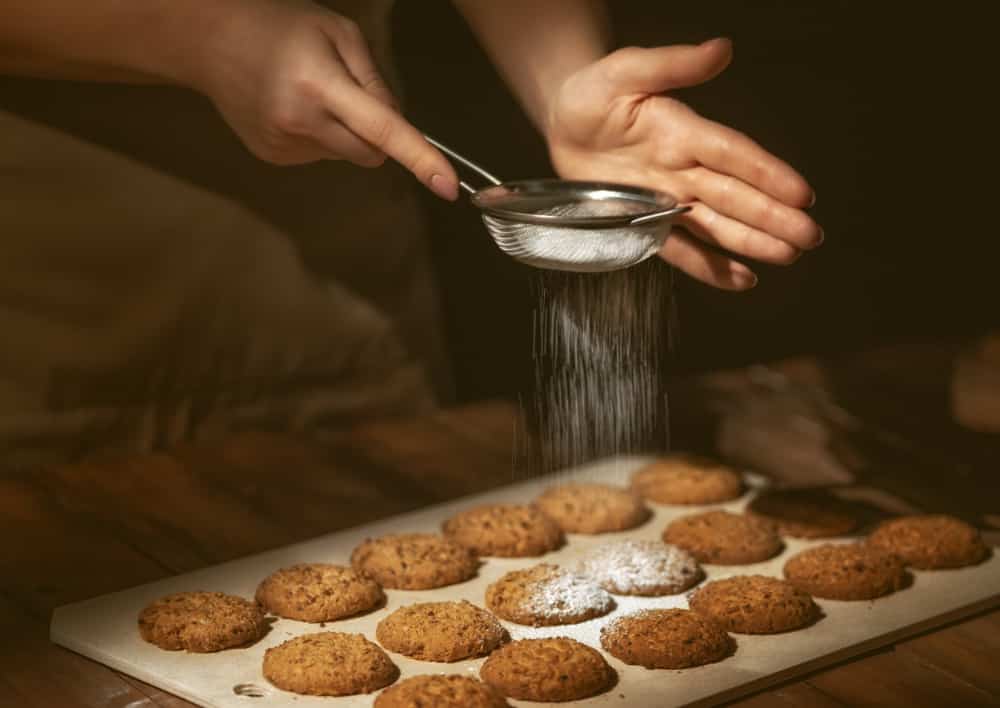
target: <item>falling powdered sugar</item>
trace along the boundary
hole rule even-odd
[[[682,549],[659,541],[639,540],[626,540],[600,546],[592,551],[578,563],[574,570],[598,584],[607,591],[622,595],[657,596],[676,594],[689,589],[704,577],[702,570],[695,558]]]

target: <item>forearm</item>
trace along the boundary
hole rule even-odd
[[[550,103],[559,87],[567,77],[604,56],[610,49],[610,32],[604,4],[598,0],[525,0],[454,0],[454,4],[463,15],[484,48],[538,129],[546,133]]]
[[[203,41],[211,36],[228,2],[215,0],[124,0],[0,0],[0,73],[50,78],[103,81],[190,84],[202,55]]]

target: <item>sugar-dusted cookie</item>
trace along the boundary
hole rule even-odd
[[[486,606],[499,617],[519,624],[535,626],[546,626],[576,623],[604,615],[611,611],[616,604],[608,593],[593,581],[550,564],[539,564],[528,568],[509,572],[490,585],[486,591]]]
[[[678,547],[654,540],[626,539],[605,544],[589,550],[573,568],[574,572],[589,578],[609,592],[622,595],[651,596],[660,596],[680,593],[692,587],[704,577],[702,569],[695,558],[688,552]]]

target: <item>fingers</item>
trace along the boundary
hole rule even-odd
[[[716,39],[697,45],[675,45],[666,47],[650,48],[631,47],[616,51],[604,60],[608,80],[622,93],[638,93],[655,94],[678,88],[694,86],[710,80],[723,71],[732,60],[732,43],[726,39]]]
[[[398,101],[381,75],[371,55],[366,41],[358,25],[348,19],[333,15],[323,27],[324,31],[334,44],[338,54],[349,72],[360,87],[386,105],[399,111]]]
[[[316,128],[313,137],[329,153],[326,157],[332,156],[338,159],[344,159],[363,167],[377,167],[384,163],[386,155],[368,144],[332,118],[328,117]]]
[[[683,178],[688,184],[689,191],[699,200],[719,214],[746,225],[751,230],[756,230],[784,242],[798,249],[809,249],[817,247],[822,241],[822,230],[804,211],[789,206],[733,176],[718,173],[702,167],[698,167],[683,171]]]
[[[679,225],[701,240],[734,253],[763,262],[780,265],[787,265],[796,261],[802,254],[801,250],[766,233],[741,222],[722,215],[702,203],[698,202],[692,205],[691,211],[679,218]]]
[[[397,112],[350,82],[344,81],[328,87],[325,98],[328,108],[347,128],[369,144],[396,160],[409,170],[427,187],[443,198],[454,201],[458,195],[458,180],[453,168],[444,156],[429,144],[420,133]]]
[[[815,198],[813,190],[802,176],[782,160],[771,154],[743,133],[718,123],[696,116],[700,124],[689,132],[693,138],[692,148],[699,163],[715,171],[736,177],[788,205],[793,207],[804,208],[811,206]]]
[[[745,266],[723,255],[712,251],[677,229],[673,229],[659,252],[660,257],[694,278],[718,288],[737,291],[751,289],[757,282],[756,276]]]

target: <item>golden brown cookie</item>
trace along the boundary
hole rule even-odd
[[[157,599],[142,610],[138,618],[138,628],[143,639],[163,649],[205,653],[246,645],[259,639],[266,632],[267,626],[263,612],[256,604],[243,598],[216,592],[181,592]]]
[[[781,536],[810,539],[841,536],[853,532],[859,525],[858,511],[855,506],[824,490],[812,489],[781,490],[763,493],[754,498],[747,507],[747,513],[772,522]]]
[[[715,510],[677,518],[667,526],[662,535],[663,540],[686,550],[702,563],[730,565],[755,563],[774,557],[782,551],[783,545],[772,524],[750,516],[719,510]]]
[[[509,572],[490,585],[486,591],[486,606],[499,617],[519,624],[535,626],[548,626],[577,623],[607,614],[616,606],[610,595],[593,581],[550,564],[539,564],[528,568]]]
[[[790,558],[784,565],[784,574],[787,580],[800,589],[816,597],[839,600],[870,600],[896,591],[904,587],[907,579],[902,561],[897,557],[862,543],[826,544],[805,550]]]
[[[820,616],[820,610],[810,596],[789,583],[777,578],[759,575],[729,577],[711,582],[694,591],[689,598],[689,608],[716,621],[725,631],[749,634],[767,634],[785,632],[802,628],[814,622]]]
[[[682,669],[720,661],[733,653],[735,649],[735,641],[714,621],[690,610],[678,609],[644,610],[614,619],[603,628],[601,634],[601,645],[611,654],[628,664],[639,665],[649,669]]]
[[[292,565],[276,571],[261,582],[256,591],[256,601],[267,611],[281,617],[309,622],[323,622],[336,620],[368,611],[380,605],[385,598],[383,591],[374,579],[345,566],[316,563]]]
[[[517,699],[547,702],[555,702],[579,700],[604,692],[615,684],[618,676],[598,651],[573,639],[559,637],[515,641],[505,645],[490,655],[480,670],[481,678],[507,696]]]
[[[431,589],[466,581],[477,573],[479,563],[474,553],[467,548],[436,534],[410,533],[388,535],[373,539],[367,539],[354,549],[350,562],[356,571],[367,573],[385,588],[415,590]]]
[[[557,522],[532,505],[491,504],[479,506],[459,513],[447,520],[443,526],[445,534],[454,541],[472,550],[480,556],[511,557],[521,557],[538,556],[560,547],[564,541],[563,533]]]
[[[650,516],[650,511],[635,494],[626,489],[610,485],[594,483],[567,483],[547,488],[535,501],[535,505],[559,524],[563,531],[571,533],[596,534],[632,529],[644,523]]]
[[[737,498],[743,494],[744,488],[742,477],[738,472],[722,464],[703,458],[687,455],[664,457],[644,467],[633,474],[631,482],[633,490],[643,498],[654,502],[666,504],[708,504],[724,502]]]
[[[274,685],[281,689],[305,695],[340,696],[369,693],[393,683],[399,677],[399,670],[382,649],[361,635],[337,632],[323,632],[303,635],[266,650],[263,663],[263,675]]]
[[[703,571],[695,558],[683,549],[656,540],[635,540],[629,539],[606,544],[590,550],[573,569],[576,573],[589,578],[609,592],[624,595],[647,596],[662,596],[683,592],[703,579]]]
[[[419,675],[404,680],[388,688],[377,696],[373,708],[510,708],[510,704],[504,698],[502,694],[490,685],[471,677],[459,675]]]
[[[978,530],[957,518],[945,515],[914,515],[890,520],[882,523],[867,539],[869,545],[899,557],[908,566],[919,569],[936,569],[957,568],[977,564],[988,557],[989,551]]]
[[[456,602],[433,602],[413,604],[399,608],[381,621],[376,628],[376,638],[386,649],[425,661],[452,662],[468,658],[485,656],[509,638],[508,634],[492,614],[464,600]]]

